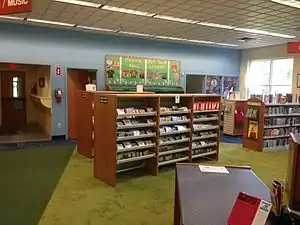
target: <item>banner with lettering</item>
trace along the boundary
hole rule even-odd
[[[141,84],[147,86],[152,86],[181,87],[180,76],[181,71],[180,68],[180,61],[175,60],[171,60],[150,58],[137,57],[125,56],[107,55],[105,59],[105,66],[107,82],[108,85],[135,86]]]

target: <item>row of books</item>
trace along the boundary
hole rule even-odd
[[[140,140],[138,141],[124,141],[117,144],[117,150],[130,149],[128,148],[140,147],[148,145],[156,144],[150,140]]]
[[[298,106],[288,106],[290,107],[282,106],[277,106],[275,107],[267,107],[266,110],[266,114],[269,115],[286,114],[296,114],[300,113],[300,107]]]
[[[188,120],[187,116],[167,116],[163,117],[160,117],[160,122],[165,122],[180,121],[184,121]]]
[[[140,108],[128,107],[130,108],[118,109],[117,108],[117,113],[118,115],[133,114],[138,114],[142,113],[153,112],[154,110],[155,109],[148,107],[150,108],[146,107],[148,108]]]
[[[188,130],[187,126],[183,125],[177,125],[173,126],[166,126],[160,127],[160,133],[165,133],[179,131],[183,131]]]
[[[151,119],[144,120],[128,119],[123,119],[125,120],[117,121],[117,125],[120,127],[125,126],[131,126],[137,124],[150,124],[155,122]]]
[[[290,129],[288,128],[279,128],[277,129],[265,129],[264,131],[264,135],[265,137],[280,136],[285,135],[289,135],[290,131]]]
[[[176,159],[178,159],[182,158],[187,157],[187,155],[182,153],[176,153],[178,154],[173,154],[162,156],[159,157],[158,161],[161,162],[168,161]]]
[[[202,148],[193,150],[192,153],[194,155],[202,154],[210,152],[216,151],[216,149],[212,147],[208,148]]]
[[[117,154],[117,160],[127,159],[132,158],[148,155],[152,152],[148,150],[142,150],[138,151],[126,152],[121,154]]]
[[[265,140],[263,143],[263,148],[273,148],[286,147],[288,145],[289,141],[289,139],[287,138],[282,138],[284,139],[279,139]]]
[[[146,130],[134,130],[122,131],[118,131],[117,133],[117,137],[135,136],[145,135],[146,134],[150,134],[154,133],[153,131],[149,129],[144,129]]]

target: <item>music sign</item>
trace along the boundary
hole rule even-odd
[[[31,12],[32,10],[32,0],[0,0],[0,15],[6,15],[16,13],[20,13]]]

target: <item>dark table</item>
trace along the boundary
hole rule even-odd
[[[230,214],[231,210],[239,192],[244,192],[251,195],[259,197],[267,201],[271,202],[269,189],[255,174],[250,167],[225,166],[230,174],[226,174],[201,172],[199,168],[199,164],[176,164],[176,171],[175,197],[174,214],[174,225],[227,225],[227,220]]]

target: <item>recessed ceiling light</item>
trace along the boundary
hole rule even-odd
[[[297,37],[295,36],[289,35],[277,33],[271,32],[260,30],[253,29],[241,28],[236,28],[233,30],[240,31],[250,33],[264,35],[278,37],[287,38],[291,39]]]
[[[196,23],[199,25],[213,27],[217,28],[230,29],[234,29],[235,27],[233,26],[218,24],[206,22],[198,22],[200,23]]]
[[[100,28],[94,27],[84,26],[78,25],[75,27],[89,30],[99,31],[106,32],[117,32],[117,31],[109,29]]]
[[[76,24],[71,24],[67,23],[59,22],[44,20],[36,19],[27,18],[27,21],[37,23],[48,24],[62,26],[74,27],[75,25]]]
[[[129,9],[116,7],[112,6],[105,5],[100,9],[107,10],[117,12],[123,13],[136,15],[143,16],[151,17],[155,15],[155,13],[152,13],[140,11]]]
[[[15,20],[24,20],[24,18],[19,17],[5,16],[0,16],[0,19],[4,19]]]
[[[123,34],[135,36],[150,37],[155,35],[152,35],[144,33],[129,32],[124,31],[120,31],[117,33]]]
[[[300,2],[295,0],[270,0],[273,2],[281,4],[292,7],[296,8],[300,8]]]
[[[183,18],[179,18],[170,16],[160,15],[155,15],[154,18],[156,18],[166,20],[178,22],[185,23],[195,24],[199,22],[200,21],[191,20]]]
[[[58,2],[65,3],[78,5],[90,7],[98,8],[102,6],[102,4],[98,4],[96,3],[83,1],[77,0],[55,0],[53,1]]]

